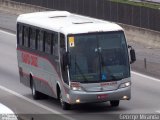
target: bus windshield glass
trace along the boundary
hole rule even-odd
[[[128,56],[128,50],[125,37],[123,31],[118,31],[116,32],[91,33],[83,34],[69,35],[68,38],[68,49],[70,57],[70,61],[69,70],[70,80],[73,82],[79,82],[83,83],[98,82],[117,81],[122,79],[125,78],[130,77],[130,70]]]

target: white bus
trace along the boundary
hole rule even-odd
[[[1,102],[0,104],[0,119],[3,120],[18,120],[18,116],[9,108],[3,104]]]
[[[133,63],[136,59],[134,49],[130,46],[129,48],[127,45],[123,29],[117,24],[109,22],[73,14],[66,11],[48,11],[46,12],[39,12],[20,15],[17,20],[17,55],[20,78],[20,82],[31,88],[33,97],[35,99],[40,99],[42,94],[44,94],[59,99],[63,109],[70,109],[71,105],[83,103],[111,101],[111,106],[118,106],[120,100],[129,100],[131,97],[131,82],[130,63]],[[128,49],[130,50],[128,54]]]

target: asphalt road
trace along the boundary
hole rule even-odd
[[[63,117],[67,117],[69,119],[86,120],[90,119],[97,120],[97,119],[101,120],[106,119],[106,117],[112,118],[112,120],[115,116],[119,118],[119,114],[134,113],[134,114],[139,113],[160,113],[160,98],[159,93],[160,89],[159,84],[160,86],[160,80],[145,76],[145,75],[140,74],[133,72],[132,73],[132,99],[129,101],[121,101],[120,106],[117,108],[111,107],[108,102],[104,103],[89,104],[74,106],[72,110],[66,111],[62,110],[58,101],[52,98],[41,100],[36,101],[32,99],[31,93],[30,89],[20,84],[19,79],[17,66],[16,49],[16,38],[15,34],[10,33],[6,32],[0,30],[0,86],[0,102],[4,104],[10,108],[15,112],[18,114],[28,114],[30,117],[35,115],[39,115],[38,119],[39,118],[43,118],[40,116],[43,114],[47,114],[46,116],[47,118],[52,116],[53,118],[62,119],[67,119]],[[35,114],[33,115],[29,115],[30,114]],[[60,116],[57,114],[61,114]]]
[[[0,10],[0,28],[3,29],[8,30],[12,32],[15,32],[16,28],[16,23],[17,15],[16,14],[12,14],[8,12]]]
[[[87,120],[90,119],[97,120],[97,119],[101,120],[106,119],[116,119],[120,118],[119,114],[135,113],[133,114],[148,113],[160,113],[160,98],[159,94],[160,89],[159,84],[160,86],[160,80],[140,74],[132,72],[132,99],[129,101],[121,101],[120,106],[116,108],[111,107],[108,102],[104,103],[91,104],[74,106],[73,110],[65,111],[62,110],[58,101],[52,98],[41,100],[36,101],[32,99],[31,93],[30,89],[20,84],[19,80],[17,64],[16,51],[16,36],[10,32],[14,32],[16,28],[16,20],[17,16],[7,13],[0,12],[0,24],[1,28],[8,31],[9,28],[9,33],[0,30],[0,88],[0,102],[12,109],[15,113],[19,114],[26,119],[30,119],[33,117],[34,119],[41,120],[47,119],[49,120],[54,119],[58,120],[67,119]],[[142,47],[141,48],[133,43],[130,43],[137,47],[138,53],[138,58],[143,59],[142,57],[148,57],[151,61],[155,61],[159,63],[157,56],[159,52],[158,49],[155,54],[149,54],[154,49],[146,50]],[[146,54],[143,54],[144,49]]]

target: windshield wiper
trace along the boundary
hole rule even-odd
[[[76,65],[78,69],[80,74],[81,74],[84,79],[84,82],[88,82],[87,78],[85,76],[77,63],[76,58],[75,56],[75,67]],[[76,70],[75,69],[75,71],[76,71]]]

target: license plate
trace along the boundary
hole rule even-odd
[[[107,94],[100,94],[102,95],[97,95],[97,99],[106,99],[107,98]]]

